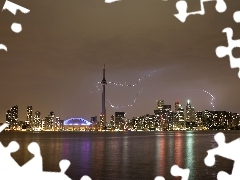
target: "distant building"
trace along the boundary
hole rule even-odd
[[[90,125],[93,124],[87,120],[86,120],[82,118],[72,118],[65,120],[63,125],[65,130],[72,131],[85,131],[90,129]]]
[[[115,117],[116,116],[112,115],[111,116],[110,124],[112,129],[115,129]]]
[[[240,122],[239,114],[235,113],[232,113],[232,120],[230,128],[233,129],[239,129],[239,120]]]
[[[174,120],[174,129],[184,129],[185,127],[184,112],[184,110],[181,104],[177,101],[176,103],[175,101],[175,105]]]
[[[9,125],[9,129],[14,130],[15,130],[19,127],[18,124],[18,106],[16,106],[18,105],[14,106],[9,110],[6,112],[6,123],[10,124]]]
[[[194,107],[191,106],[190,101],[190,100],[187,101],[186,112],[186,117],[185,122],[186,120],[186,128],[193,129],[191,128],[195,128],[197,127],[196,120],[195,111]]]
[[[125,112],[115,112],[115,126],[117,129],[121,129],[121,131],[124,127],[125,121],[124,122],[125,118]]]
[[[94,116],[93,118],[92,116],[90,122],[93,124],[97,124],[97,116]]]
[[[33,118],[33,110],[32,106],[27,106],[27,113],[26,122],[25,120],[26,125],[28,125],[32,124]]]
[[[204,112],[202,111],[197,111],[196,113],[195,111],[196,124],[199,130],[201,130],[205,129],[204,120]]]
[[[171,105],[166,105],[164,104],[164,100],[158,100],[157,103],[157,108],[158,109],[154,110],[155,118],[154,117],[155,121],[155,128],[157,128],[161,130],[169,130],[170,126],[172,130],[173,122],[173,114],[171,110]]]
[[[56,117],[55,131],[65,130],[64,129],[64,120],[61,120],[60,117]]]
[[[157,110],[161,110],[162,109],[164,104],[164,100],[157,100]]]
[[[42,125],[41,118],[40,119],[41,113],[38,111],[36,111],[32,122],[31,124],[32,130],[41,130],[42,129]]]

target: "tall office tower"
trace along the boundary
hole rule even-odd
[[[176,103],[175,101],[175,116],[174,129],[181,129],[185,128],[184,114],[184,110],[181,104],[177,101]]]
[[[177,102],[176,100],[175,105],[175,111],[176,113],[181,105],[178,100]]]
[[[190,129],[197,128],[196,120],[195,111],[194,107],[191,106],[190,101],[190,100],[187,101],[186,112],[186,128]]]
[[[125,112],[115,112],[115,126],[118,130],[119,129],[123,130],[124,128],[125,121],[124,123],[125,117]]]
[[[57,130],[57,131],[61,129],[62,129],[61,124],[61,122],[60,117],[56,117],[55,130]]]
[[[34,116],[33,121],[31,124],[32,124],[32,130],[40,130],[42,127],[41,118],[40,120],[41,113],[38,111],[36,111]]]
[[[172,124],[170,114],[171,109],[171,105],[163,105],[163,110],[161,111],[163,111],[162,115],[163,123],[164,127],[163,125],[164,129],[170,130],[169,129],[169,125]]]
[[[11,110],[7,110],[6,115],[6,124],[7,122],[10,126],[11,125],[12,119]]]
[[[31,124],[32,125],[33,118],[33,114],[32,113],[33,109],[32,106],[27,106],[27,117],[25,122],[27,125]]]
[[[171,105],[164,105],[164,100],[158,100],[157,103],[157,110],[154,110],[155,118],[155,127],[158,128],[163,129],[161,130],[166,129],[164,130],[169,129],[169,123],[173,124],[172,123],[172,119],[171,117],[172,113],[170,113],[171,111]]]
[[[113,115],[111,115],[110,126],[111,124],[112,129],[114,129],[115,125],[115,116]]]
[[[102,93],[102,111],[100,117],[100,127],[101,129],[105,129],[106,125],[106,113],[105,98],[105,87],[107,84],[107,82],[105,78],[105,65],[104,63],[103,74],[103,78],[101,82],[103,88]]]
[[[162,118],[163,110],[164,100],[157,100],[157,106],[156,108],[158,109],[154,110],[155,118],[155,126],[156,128],[161,129],[162,127]]]
[[[17,129],[18,125],[18,106],[16,106],[18,105],[14,106],[9,110],[6,112],[6,123],[7,123],[9,124],[9,128],[12,129]]]
[[[18,120],[18,106],[16,106],[18,105],[14,106],[11,108],[12,118],[14,120],[17,122]]]
[[[157,100],[157,110],[161,110],[162,109],[164,104],[164,100]]]
[[[200,130],[205,129],[203,122],[204,116],[204,112],[202,111],[197,111],[195,114],[196,119],[196,123],[198,127]]]
[[[49,116],[51,120],[50,119],[51,122],[50,123],[52,124],[50,125],[52,130],[54,130],[56,126],[55,113],[52,111],[51,111]]]
[[[230,128],[233,129],[240,129],[238,128],[239,126],[239,122],[240,118],[239,120],[239,114],[235,113],[232,113],[231,116],[232,121],[231,126]]]
[[[191,106],[190,101],[190,100],[187,101],[186,112],[186,122],[195,122],[196,120],[195,115],[195,111],[194,107]]]

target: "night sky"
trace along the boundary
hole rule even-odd
[[[162,99],[174,109],[174,102],[179,101],[185,107],[189,98],[196,111],[213,110],[211,103],[211,96],[202,90],[206,90],[216,98],[213,102],[216,110],[225,110],[240,113],[240,80],[237,74],[239,69],[230,69],[229,57],[218,58],[215,53],[215,48],[221,45],[227,46],[226,34],[221,31],[228,26],[234,30],[234,39],[240,39],[240,24],[236,24],[233,19],[233,13],[240,9],[240,4],[238,0],[225,0],[228,10],[224,13],[218,13],[215,9],[215,1],[205,3],[206,15],[199,15],[189,16],[184,24],[173,15],[177,13],[176,5],[177,0],[124,0],[107,5],[103,0],[14,0],[13,2],[31,10],[27,15],[18,11],[16,16],[5,10],[0,12],[0,42],[8,47],[8,52],[0,50],[0,122],[5,122],[5,112],[15,105],[19,105],[19,120],[26,120],[26,106],[33,105],[33,111],[40,110],[42,119],[52,111],[63,119],[74,117],[82,117],[88,120],[93,116],[99,116],[101,112],[101,94],[96,86],[101,87],[98,82],[102,80],[102,72],[103,64],[106,63],[106,81],[132,85],[138,82],[137,86],[117,86],[109,83],[106,87],[106,97],[107,121],[110,121],[110,116],[116,111],[125,111],[128,118],[148,114],[153,114],[157,99]],[[200,10],[200,0],[189,0],[189,12]],[[13,33],[10,27],[13,22],[21,23],[23,28],[21,33]],[[235,57],[240,57],[240,51],[237,47],[233,52]],[[0,0],[1,9],[6,1]],[[111,107],[109,101],[115,106]]]

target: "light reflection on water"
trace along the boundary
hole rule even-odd
[[[207,154],[206,151],[218,146],[214,140],[214,136],[217,131],[203,131],[179,132],[115,132],[114,133],[108,132],[97,133],[89,132],[43,132],[39,133],[23,132],[5,132],[0,134],[0,141],[6,146],[10,141],[15,140],[20,144],[20,151],[12,155],[21,166],[33,157],[27,150],[28,143],[35,141],[39,143],[43,159],[43,169],[46,171],[60,171],[58,164],[60,160],[67,159],[71,161],[71,165],[66,173],[70,178],[79,180],[84,174],[88,175],[93,179],[153,179],[157,176],[164,176],[166,180],[171,179],[182,179],[178,177],[171,176],[170,171],[172,165],[176,164],[182,168],[190,168],[190,174],[189,180],[194,179],[217,179],[217,174],[221,169],[231,174],[232,165],[232,161],[217,157],[217,164],[213,167],[207,167],[204,163],[204,159]],[[240,137],[240,131],[224,131],[227,142]]]

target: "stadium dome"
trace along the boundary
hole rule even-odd
[[[92,124],[93,123],[91,123],[88,121],[82,118],[71,118],[64,121],[64,123],[65,126],[78,126],[87,125],[88,126]]]

